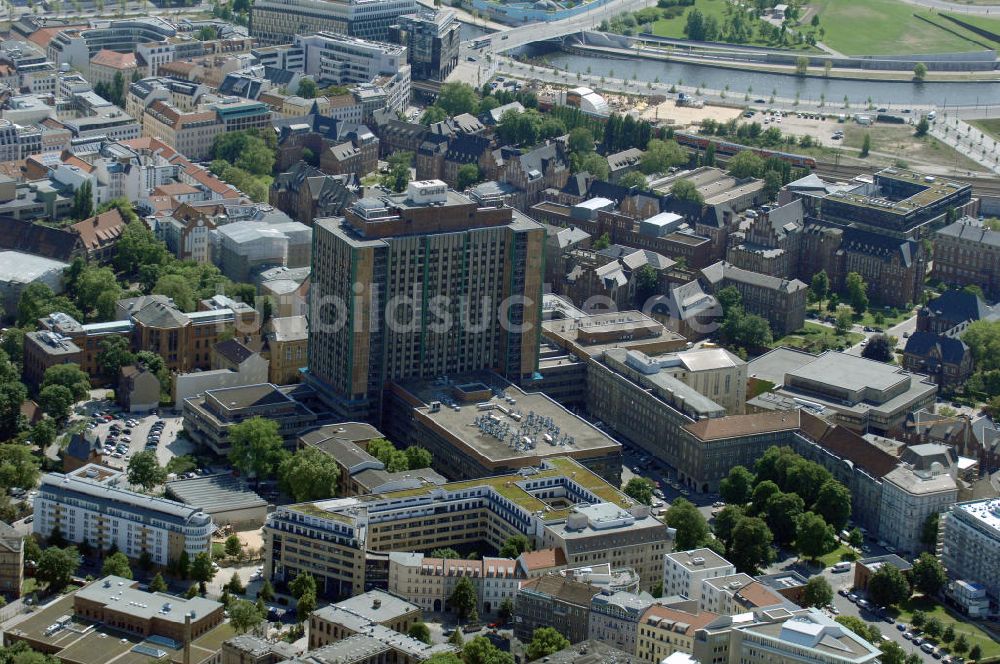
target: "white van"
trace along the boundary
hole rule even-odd
[[[832,571],[836,573],[841,573],[848,572],[851,567],[851,562],[842,561],[842,562],[837,563],[833,566]]]

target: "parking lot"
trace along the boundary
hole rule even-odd
[[[790,110],[767,110],[754,113],[751,117],[743,116],[742,121],[760,123],[765,130],[771,127],[777,127],[785,135],[810,136],[815,144],[828,147],[840,147],[843,143],[845,130],[852,126],[857,126],[853,119],[856,114],[874,119],[879,110],[831,108],[827,112],[813,111],[806,112]],[[896,111],[897,114],[902,113],[902,117],[911,118],[913,114]]]
[[[172,457],[190,453],[193,449],[190,441],[178,437],[178,433],[182,427],[182,417],[164,414],[132,415],[111,410],[98,408],[91,416],[87,429],[88,433],[96,435],[103,444],[101,451],[103,464],[124,470],[132,456],[147,449],[156,451],[157,459],[161,466],[166,466]]]

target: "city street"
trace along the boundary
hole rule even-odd
[[[865,335],[864,346],[861,341],[843,352],[860,356],[869,339],[873,336],[883,333],[896,338],[896,348],[902,350],[905,346],[909,335],[916,331],[916,325],[917,317],[915,313],[913,315],[893,326],[884,329],[884,332],[878,332],[873,330],[865,331],[862,325],[854,325],[851,331],[855,333]]]

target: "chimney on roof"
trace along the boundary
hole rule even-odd
[[[373,609],[380,609],[381,605],[381,599],[377,598],[373,600]]]

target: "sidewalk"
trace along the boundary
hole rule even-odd
[[[985,133],[971,126],[961,119],[945,115],[934,122],[929,133],[935,137],[992,172],[1000,174],[1000,143]]]

